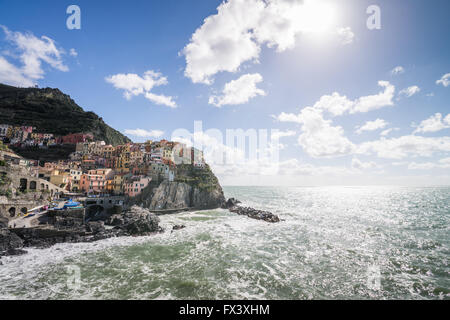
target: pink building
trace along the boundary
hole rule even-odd
[[[83,192],[90,193],[98,194],[103,193],[107,193],[107,180],[112,178],[113,173],[112,169],[97,169],[95,170],[89,170],[87,174],[82,174],[80,181],[80,188]]]
[[[138,195],[142,192],[144,188],[148,186],[152,179],[150,177],[140,176],[134,176],[125,181],[124,186],[124,193],[130,197],[134,197]]]

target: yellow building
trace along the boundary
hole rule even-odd
[[[118,174],[114,176],[113,181],[113,192],[116,194],[122,194],[123,192],[123,184],[124,180],[123,177],[125,175],[121,174]]]
[[[70,178],[70,173],[68,172],[63,171],[59,170],[53,170],[50,176],[50,183],[62,188],[65,188],[69,182]]]

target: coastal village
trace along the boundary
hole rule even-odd
[[[66,193],[90,196],[121,195],[131,197],[136,197],[153,181],[158,183],[164,180],[174,181],[176,177],[176,166],[182,164],[191,164],[196,168],[204,168],[205,164],[202,151],[189,147],[184,144],[165,140],[155,141],[150,140],[143,143],[131,143],[115,146],[109,145],[102,141],[94,141],[94,137],[90,134],[75,133],[64,136],[55,136],[49,133],[40,133],[34,132],[34,128],[26,126],[14,126],[1,124],[0,129],[0,138],[5,146],[26,147],[32,146],[45,149],[50,146],[61,145],[75,145],[75,152],[69,155],[69,159],[42,163],[36,160],[23,160],[22,164],[29,171],[31,176],[45,180],[61,189]]]
[[[47,247],[60,242],[90,242],[113,237],[146,235],[164,231],[159,225],[158,215],[197,210],[224,208],[234,213],[269,222],[280,222],[278,216],[265,211],[239,206],[236,198],[226,201],[220,184],[205,162],[201,151],[181,143],[164,140],[139,143],[128,143],[114,146],[94,139],[92,134],[77,133],[59,137],[45,133],[36,133],[32,127],[18,127],[0,124],[0,256],[26,253],[22,247]],[[19,155],[21,147],[44,149],[59,145],[64,146],[71,145],[73,151],[66,160],[50,161],[29,160]],[[171,230],[183,229],[185,225],[174,225]]]

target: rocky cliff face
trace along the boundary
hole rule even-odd
[[[155,191],[150,203],[147,202],[147,207],[152,210],[175,209],[189,208],[202,209],[212,209],[221,207],[225,200],[220,184],[215,188],[211,190],[202,190],[197,187],[181,182],[175,182],[163,181]]]
[[[202,210],[203,209],[212,209],[221,207],[225,202],[223,191],[217,178],[207,164],[205,168],[195,168],[190,165],[177,165],[176,181],[172,182],[164,181],[159,184],[152,182],[140,195],[135,198],[130,199],[129,205],[138,205],[151,210],[179,209],[190,208]]]
[[[42,89],[34,88],[18,88],[0,84],[0,124],[23,125],[36,127],[36,132],[48,133],[52,133],[56,135],[66,135],[72,133],[93,133],[95,140],[104,140],[107,144],[111,144],[115,145],[130,142],[130,140],[119,132],[107,125],[102,119],[92,112],[86,112],[71,99],[70,96],[63,93],[59,89],[46,88]]]

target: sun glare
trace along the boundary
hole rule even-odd
[[[337,14],[337,8],[332,4],[328,2],[323,1],[311,0],[307,0],[302,8],[301,16],[299,18],[299,23],[303,31],[308,33],[321,34],[325,34],[333,31],[333,28],[335,25]]]

